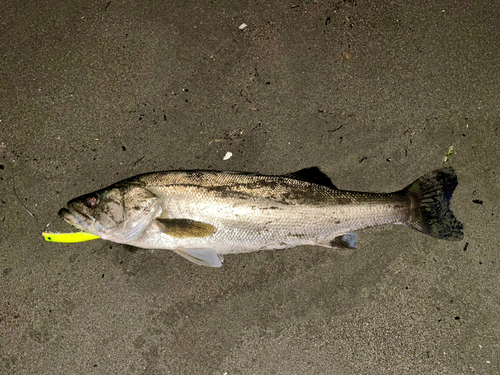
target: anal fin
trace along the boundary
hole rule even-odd
[[[345,234],[337,237],[333,240],[331,242],[332,247],[340,248],[341,249],[354,249],[356,248],[355,244],[357,239],[357,235],[353,233],[347,233]]]
[[[341,235],[334,238],[334,239],[327,243],[319,243],[318,245],[326,247],[339,249],[344,250],[351,250],[356,248],[356,247],[355,243],[357,239],[357,235],[354,233],[346,233]]]
[[[223,260],[223,256],[215,253],[215,251],[208,249],[175,249],[174,252],[188,260],[198,265],[212,267],[221,267]]]

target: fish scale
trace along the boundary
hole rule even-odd
[[[372,194],[340,191],[327,188],[323,186],[284,177],[229,174],[211,172],[191,178],[191,172],[177,172],[171,175],[163,173],[147,175],[140,179],[154,193],[165,198],[162,202],[162,214],[169,218],[187,218],[215,226],[218,230],[214,235],[204,238],[170,238],[160,232],[156,232],[155,246],[163,246],[167,243],[170,248],[209,248],[220,254],[239,253],[270,249],[281,249],[302,245],[321,244],[325,246],[341,234],[369,226],[400,222],[408,215],[409,204],[405,204],[407,199],[399,194]],[[134,244],[143,247],[145,238],[150,240],[152,233],[148,233],[143,238],[139,238]],[[349,200],[349,204],[337,204],[343,200]],[[393,208],[398,203],[402,203],[398,209]]]

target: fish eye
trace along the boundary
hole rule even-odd
[[[100,200],[99,195],[95,194],[93,194],[87,198],[86,201],[86,206],[90,208],[94,208],[98,206]]]

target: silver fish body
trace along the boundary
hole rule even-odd
[[[456,177],[452,169],[431,172],[399,192],[387,194],[342,191],[335,188],[329,179],[316,168],[310,168],[289,175],[281,176],[267,176],[243,173],[202,171],[171,171],[144,174],[117,183],[105,189],[74,199],[68,203],[68,209],[60,210],[60,216],[70,224],[112,241],[150,249],[170,249],[198,264],[220,266],[222,255],[273,249],[282,249],[305,245],[317,245],[329,247],[353,247],[354,235],[344,237],[347,233],[363,228],[392,223],[403,224],[435,237],[447,239],[460,239],[462,227],[449,210],[449,200],[456,185]],[[422,204],[422,199],[436,201],[434,205]]]

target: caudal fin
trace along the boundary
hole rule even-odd
[[[463,226],[455,217],[449,208],[450,200],[457,185],[457,178],[453,168],[445,168],[424,175],[403,190],[410,195],[412,201],[410,215],[407,225],[423,233],[433,237],[448,240],[461,240],[463,237]]]

